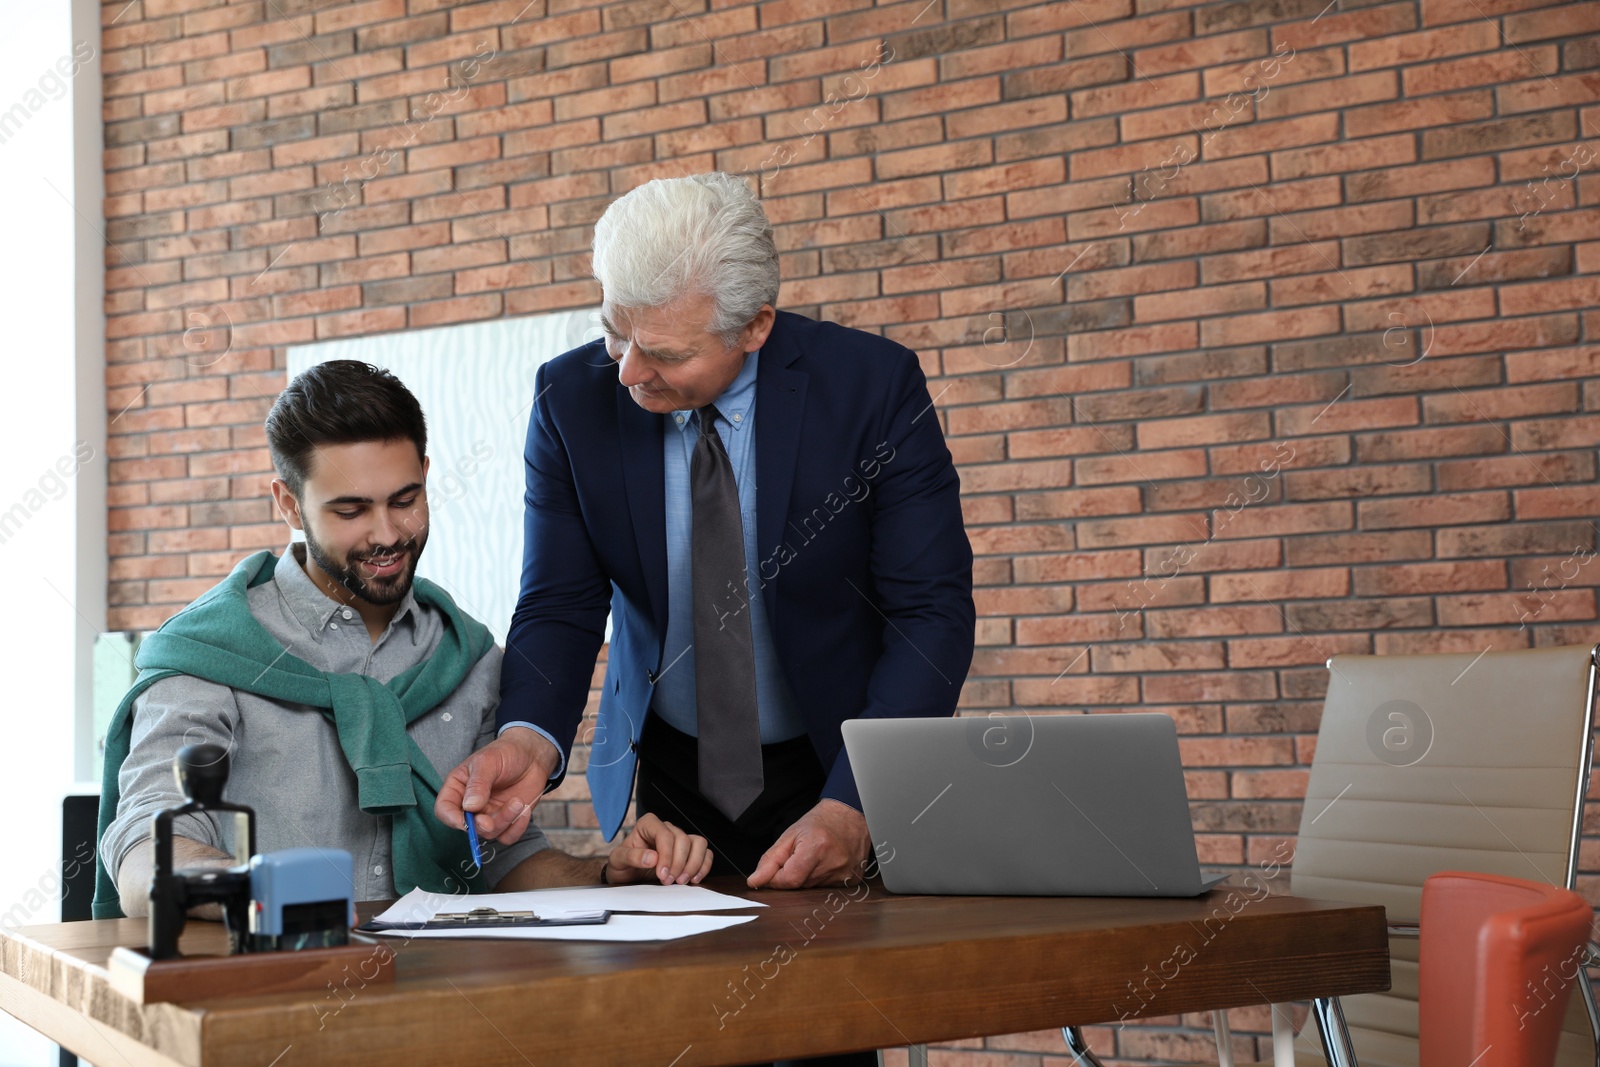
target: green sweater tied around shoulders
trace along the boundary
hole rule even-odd
[[[280,558],[264,550],[241,561],[226,578],[164,624],[140,645],[134,662],[140,674],[115,711],[106,738],[97,841],[117,814],[120,770],[130,750],[134,700],[155,682],[174,675],[188,675],[280,702],[310,706],[332,722],[344,755],[357,779],[359,808],[372,815],[392,815],[392,860],[396,889],[402,895],[417,887],[439,893],[480,892],[486,888],[480,871],[473,865],[465,834],[438,821],[432,811],[442,777],[407,731],[407,725],[445,701],[494,643],[486,627],[460,610],[448,594],[426,579],[416,578],[412,592],[417,603],[443,612],[446,631],[431,656],[385,683],[361,674],[327,673],[290,654],[250,613],[246,591],[272,579]],[[96,919],[122,917],[116,875],[100,857],[92,912]]]

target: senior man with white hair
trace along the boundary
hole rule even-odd
[[[625,820],[637,770],[636,811],[656,813],[709,839],[714,873],[739,873],[753,887],[798,888],[858,879],[872,849],[839,726],[848,718],[952,715],[975,646],[970,550],[961,518],[958,480],[915,353],[874,334],[777,310],[780,260],[767,214],[742,178],[713,173],[648,182],[611,203],[595,227],[592,268],[601,285],[603,338],[554,358],[538,373],[526,447],[525,546],[521,593],[506,644],[497,739],[448,775],[435,810],[453,826],[473,812],[482,833],[511,842],[522,832],[540,795],[563,780],[610,612],[613,632],[586,774],[601,830],[610,839]]]

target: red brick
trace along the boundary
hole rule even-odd
[[[1525,619],[1546,623],[1567,620],[1591,620],[1595,618],[1595,595],[1593,589],[1567,589],[1536,593],[1524,590],[1502,594],[1482,593],[1437,597],[1440,626],[1453,627],[1518,623]]]
[[[1294,568],[1335,564],[1349,564],[1432,558],[1433,550],[1432,538],[1426,530],[1399,530],[1372,533],[1361,532],[1299,537],[1289,540],[1286,549],[1286,563]]]
[[[1517,490],[1515,494],[1516,515],[1518,519],[1536,519],[1582,517],[1590,516],[1596,513],[1597,493],[1591,486],[1575,487],[1566,486]]]
[[[1353,510],[1349,501],[1339,501],[1271,506],[1249,504],[1247,496],[1241,495],[1237,508],[1224,508],[1212,512],[1212,527],[1217,538],[1231,539],[1328,532],[1351,529]]]
[[[1560,4],[1550,9],[1509,15],[1503,20],[1503,31],[1506,42],[1515,45],[1528,41],[1559,37],[1567,37],[1600,31],[1600,4],[1590,3]]]
[[[1272,87],[1268,95],[1257,103],[1258,116],[1265,118],[1286,116],[1328,108],[1341,108],[1393,99],[1398,95],[1398,81],[1393,71],[1377,71],[1369,73],[1282,87]]]
[[[1326,269],[1337,271],[1339,260],[1339,249],[1335,241],[1305,245],[1257,249],[1240,252],[1205,256],[1200,260],[1203,284],[1212,285],[1249,278],[1286,279],[1290,276]],[[1296,280],[1272,281],[1273,286],[1293,284]]]
[[[1247,30],[1236,33],[1222,34],[1177,44],[1159,45],[1135,51],[1132,58],[1137,69],[1151,76],[1183,70],[1212,67],[1268,54],[1270,50],[1266,32],[1261,30]]]
[[[1443,529],[1436,532],[1439,558],[1478,558],[1545,553],[1563,553],[1594,547],[1594,527],[1586,522],[1537,523],[1524,523]]]
[[[1288,499],[1338,499],[1428,492],[1432,486],[1431,472],[1424,465],[1371,465],[1344,470],[1292,472],[1285,477],[1285,491]]]
[[[1344,48],[1290,51],[1292,46],[1281,42],[1271,54],[1207,70],[1204,76],[1204,84],[1208,97],[1232,93],[1254,97],[1258,102],[1268,99],[1274,91],[1293,84],[1334,78],[1346,74]]]
[[[1501,43],[1498,27],[1487,20],[1467,25],[1391,36],[1379,40],[1354,42],[1349,45],[1350,69],[1354,71],[1382,67],[1402,66],[1442,57],[1489,51]]]
[[[1425,497],[1360,501],[1358,508],[1358,521],[1362,529],[1388,529],[1418,526],[1436,527],[1507,520],[1511,517],[1510,501],[1504,492],[1437,494]]]
[[[1208,159],[1226,158],[1335,141],[1339,136],[1339,114],[1330,112],[1237,127],[1210,134],[1204,144],[1204,156]]]
[[[1549,6],[1554,0],[1423,0],[1422,7],[1424,25],[1434,25],[1493,17],[1508,13],[1534,8]]]
[[[1170,319],[1230,314],[1234,312],[1264,308],[1266,303],[1266,288],[1261,282],[1248,282],[1232,285],[1181,290],[1173,292],[1134,297],[1134,316],[1137,321],[1148,322]]]
[[[1227,643],[1229,662],[1238,667],[1280,667],[1306,665],[1321,665],[1330,656],[1342,653],[1363,654],[1371,652],[1371,638],[1365,633],[1306,636],[1302,634],[1284,638],[1252,638],[1231,640]]]
[[[1123,84],[1081,90],[1071,94],[1071,110],[1074,117],[1081,118],[1100,115],[1121,115],[1157,106],[1199,100],[1201,96],[1200,78],[1196,73],[1187,72],[1155,78],[1146,77]]]
[[[1189,478],[1202,477],[1206,473],[1205,450],[1191,449],[1159,453],[1140,453],[1136,456],[1097,456],[1077,460],[1075,474],[1078,485],[1112,485],[1125,482],[1145,482],[1151,478]]]
[[[1087,615],[1096,612],[1106,611],[1114,613],[1115,627],[1097,640],[1134,640],[1143,636],[1143,611],[1149,608],[1179,605],[1196,605],[1204,603],[1204,579],[1198,576],[1162,577],[1146,573],[1121,582],[1081,584],[1077,587],[1078,613]],[[1163,551],[1172,551],[1170,546]]]
[[[1079,547],[1088,548],[1104,548],[1153,543],[1180,543],[1190,540],[1205,540],[1207,533],[1204,522],[1191,515],[1164,516],[1156,515],[1113,519],[1094,519],[1077,522],[1076,527]]]
[[[1129,329],[1100,331],[1095,333],[1075,334],[1068,338],[1069,359],[1076,361],[1113,358],[1137,354],[1179,351],[1195,347],[1198,342],[1198,330],[1196,324],[1180,322],[1155,326],[1140,326]]]
[[[1019,521],[1103,515],[1136,514],[1140,505],[1138,489],[1131,487],[1109,487],[1107,488],[1025,493],[1015,496],[1016,517]]]
[[[1111,451],[1122,452],[1133,446],[1129,427],[1078,426],[1009,434],[1009,455],[1011,459],[1103,454]]]
[[[1488,117],[1496,112],[1493,97],[1487,89],[1453,94],[1431,96],[1353,109],[1344,114],[1345,129],[1350,137],[1366,137],[1406,130],[1426,129]]]
[[[1109,52],[1124,54],[1138,46],[1190,37],[1190,20],[1184,12],[1165,12],[1146,17],[1121,20],[1107,24],[1094,20],[1086,28],[1069,30],[1065,37],[1065,54],[1074,57]],[[1146,64],[1133,58],[1134,66],[1143,68]]]
[[[1178,641],[1162,644],[1147,640],[1129,644],[1100,644],[1091,649],[1091,670],[1096,673],[1214,670],[1226,667],[1221,642]],[[1151,619],[1147,614],[1146,624],[1147,634]],[[1198,636],[1193,633],[1180,636]]]
[[[1392,135],[1359,140],[1343,141],[1329,145],[1291,149],[1272,153],[1271,169],[1274,180],[1283,180],[1317,175],[1374,169],[1413,162],[1417,159],[1415,137],[1406,135]]]
[[[1508,315],[1526,315],[1555,310],[1592,307],[1600,302],[1600,277],[1586,276],[1577,278],[1543,281],[1516,286],[1508,286],[1501,290],[1500,305],[1502,313]]]
[[[1407,67],[1401,74],[1406,96],[1418,96],[1478,86],[1493,86],[1540,75],[1553,74],[1559,65],[1555,46],[1545,45],[1490,53],[1426,65]]]
[[[1440,490],[1453,490],[1505,486],[1538,485],[1552,486],[1567,482],[1591,482],[1595,475],[1595,456],[1589,451],[1578,452],[1523,454],[1487,459],[1460,460],[1438,464],[1437,476]]]
[[[1573,140],[1578,133],[1574,113],[1570,111],[1552,111],[1528,115],[1512,116],[1459,125],[1427,129],[1422,132],[1422,159],[1452,158],[1515,147]]]
[[[1170,418],[1142,421],[1137,427],[1140,450],[1161,449],[1265,438],[1271,434],[1270,419],[1263,413],[1201,415],[1189,418]]]
[[[1212,347],[1337,333],[1340,327],[1338,311],[1334,308],[1309,308],[1296,311],[1271,311],[1258,314],[1206,320],[1201,323],[1201,340],[1204,345]]]
[[[1021,582],[1078,581],[1100,578],[1132,577],[1141,573],[1140,556],[1136,550],[1112,550],[1108,551],[1034,556],[1016,560],[1016,579]]]
[[[973,493],[1035,488],[1056,488],[1072,485],[1072,462],[1068,460],[1048,460],[1038,462],[970,467],[960,471],[964,492]]]
[[[1576,340],[1578,328],[1576,317],[1569,315],[1551,315],[1518,319],[1502,319],[1493,323],[1444,326],[1432,332],[1434,341],[1430,354],[1447,355],[1566,344]]]
[[[1347,596],[1350,586],[1350,572],[1343,568],[1308,568],[1290,571],[1244,572],[1216,575],[1210,578],[1210,599],[1215,604],[1253,601],[1277,602],[1288,600]]]
[[[1283,614],[1275,605],[1186,608],[1151,610],[1145,613],[1146,634],[1151,638],[1217,636],[1252,634],[1271,634],[1283,632]]]
[[[1276,679],[1271,672],[1231,670],[1223,672],[1190,673],[1165,675],[1150,679],[1145,689],[1146,700],[1166,703],[1187,702],[1204,702],[1271,699],[1277,695]],[[1265,765],[1294,762],[1292,745],[1287,738],[1261,738],[1238,737],[1210,739],[1180,739],[1185,764],[1191,766],[1246,764]]]
[[[1299,50],[1341,42],[1386,36],[1417,27],[1415,5],[1408,3],[1391,3],[1385,5],[1346,11],[1319,11],[1315,18],[1273,27],[1273,45],[1291,44]]]

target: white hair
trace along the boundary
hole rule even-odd
[[[706,328],[730,347],[764,304],[776,305],[779,286],[779,265],[772,227],[759,201],[743,179],[723,171],[676,178],[655,179],[630,191],[609,205],[594,227],[592,269],[609,303],[626,308],[659,308],[693,293],[706,293],[713,299],[713,314]]]

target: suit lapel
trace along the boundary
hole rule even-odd
[[[631,518],[653,620],[659,640],[664,642],[668,603],[664,489],[664,457],[661,416],[644,410],[632,400],[626,389],[617,385],[616,394],[622,468]]]
[[[800,355],[784,325],[787,313],[781,312],[763,347],[757,374],[756,429],[757,461],[757,563],[771,558],[783,538],[783,523],[788,513],[799,449],[808,375],[790,367]],[[775,625],[777,597],[764,598],[768,619]]]

